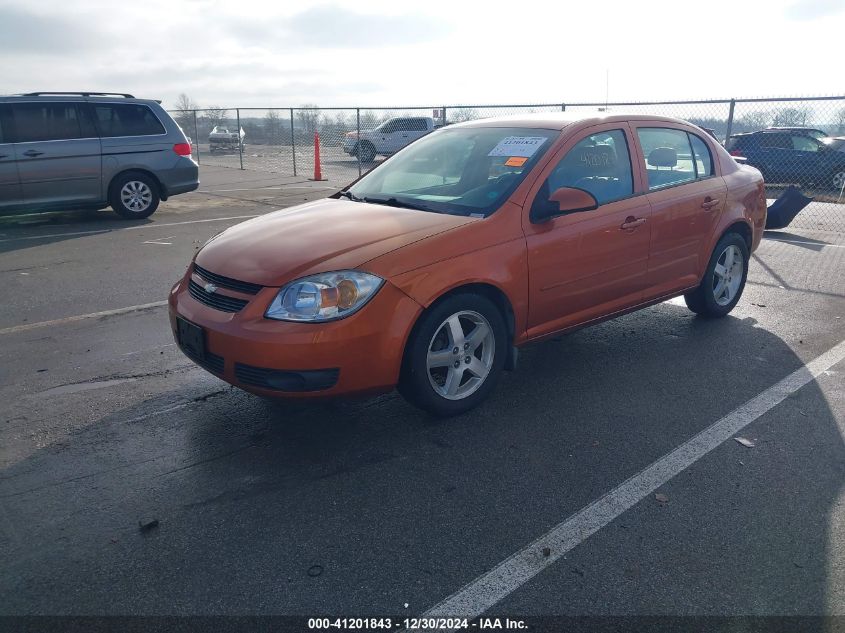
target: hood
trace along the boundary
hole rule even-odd
[[[220,275],[265,286],[278,287],[294,279],[310,274],[358,267],[370,260],[417,241],[472,222],[471,218],[335,199],[325,199],[267,214],[231,227],[214,238],[199,251],[195,260],[200,266]]]

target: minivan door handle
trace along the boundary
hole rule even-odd
[[[29,150],[23,153],[26,156],[30,157],[34,157],[42,155],[44,153],[34,150]]]

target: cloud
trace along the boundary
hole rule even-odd
[[[800,0],[790,5],[786,10],[786,17],[790,19],[808,21],[831,16],[845,12],[845,3],[840,0]]]
[[[93,31],[81,22],[75,22],[62,18],[34,13],[20,7],[0,6],[0,52],[36,54],[69,53],[82,49],[91,49],[104,45],[103,39],[95,35]]]
[[[450,31],[442,21],[420,14],[389,15],[360,13],[332,5],[323,5],[306,10],[286,19],[279,19],[276,23],[251,19],[239,22],[233,29],[245,39],[244,44],[281,50],[299,48],[379,48],[431,42],[443,37]]]

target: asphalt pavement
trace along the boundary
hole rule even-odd
[[[518,371],[506,374],[489,402],[458,418],[437,421],[407,404],[395,393],[368,400],[316,403],[276,402],[240,392],[193,365],[174,347],[163,301],[195,251],[208,238],[243,219],[331,193],[342,184],[206,166],[200,191],[166,201],[148,221],[124,222],[106,212],[0,223],[0,276],[6,297],[0,313],[0,614],[97,615],[420,615],[450,599],[489,615],[845,615],[845,233],[799,229],[768,233],[752,260],[746,294],[729,318],[708,322],[673,300],[522,351]],[[739,428],[692,454],[689,442],[726,419]],[[645,483],[654,463],[666,466],[656,488]],[[594,521],[593,528],[571,531],[573,517]],[[506,573],[490,585],[491,569]]]

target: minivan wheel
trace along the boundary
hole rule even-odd
[[[157,184],[154,179],[144,173],[136,172],[130,172],[120,175],[111,183],[109,201],[114,211],[123,218],[130,219],[139,219],[149,217],[158,207],[160,196]]]
[[[731,312],[741,297],[747,278],[749,255],[748,247],[743,237],[735,233],[728,233],[720,239],[712,254],[702,281],[696,289],[684,296],[687,306],[695,313],[708,317],[722,317]]]
[[[402,372],[398,388],[401,394],[413,404],[437,416],[446,417],[457,415],[476,406],[489,395],[501,373],[505,362],[507,349],[507,331],[503,317],[493,302],[481,295],[467,293],[448,297],[423,314],[406,346]]]

